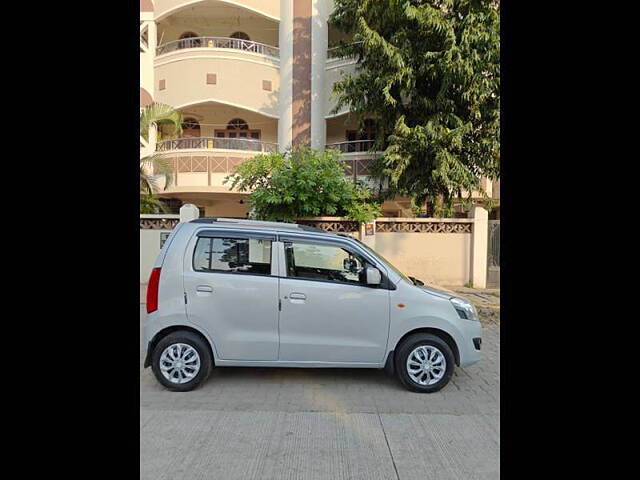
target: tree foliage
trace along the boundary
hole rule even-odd
[[[150,195],[159,190],[159,175],[164,179],[164,184],[165,188],[171,182],[172,176],[171,166],[165,158],[155,155],[140,158],[140,192],[146,194]],[[148,174],[151,170],[154,174]]]
[[[182,135],[182,117],[181,113],[175,110],[171,106],[160,103],[154,103],[142,109],[140,113],[140,136],[148,141],[149,139],[149,128],[153,125],[158,126],[164,124],[169,125],[173,128],[176,135],[178,136]]]
[[[328,150],[320,153],[307,147],[297,147],[285,153],[276,152],[257,155],[239,165],[235,173],[225,178],[225,183],[231,182],[231,188],[241,191],[251,191],[248,202],[257,219],[292,222],[299,218],[322,216],[344,216],[359,222],[369,221],[379,215],[380,209],[378,204],[373,201],[371,191],[361,184],[355,184],[345,176],[345,166],[336,151]]]
[[[169,210],[165,203],[160,200],[151,194],[146,194],[141,192],[140,197],[140,214],[153,214],[168,213]]]
[[[339,99],[335,112],[347,107],[361,119],[372,118],[377,122],[376,149],[385,151],[377,172],[390,179],[388,195],[406,193],[421,203],[427,200],[433,204],[440,197],[442,210],[450,210],[453,199],[464,191],[483,191],[479,182],[480,177],[499,178],[500,140],[499,2],[483,0],[335,0],[335,9],[329,21],[340,30],[353,35],[354,44],[343,46],[344,53],[357,55],[358,62],[355,73],[344,77],[333,88]]]
[[[164,179],[165,189],[171,180],[171,170],[167,161],[162,157],[155,155],[152,155],[140,158],[140,213],[163,213],[167,211],[166,206],[152,194],[159,189],[158,180],[161,175]],[[182,134],[182,115],[169,106],[164,104],[154,103],[141,110],[140,115],[140,136],[149,142],[149,130],[152,125],[159,126],[157,125],[166,124],[171,125],[178,136]]]

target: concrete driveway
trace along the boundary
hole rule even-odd
[[[143,369],[143,348],[141,339],[140,368],[140,479],[422,479],[499,479],[499,338],[499,323],[485,324],[483,346],[484,360],[466,369],[457,369],[452,382],[440,392],[424,395],[404,390],[396,380],[377,370],[335,369],[217,368],[201,388],[187,393],[166,392],[156,381],[149,369]],[[139,310],[141,324],[145,315],[144,304]]]

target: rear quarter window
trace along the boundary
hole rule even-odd
[[[201,272],[220,272],[270,275],[271,271],[271,240],[264,239],[213,237],[200,237],[197,241],[193,256],[193,270]]]

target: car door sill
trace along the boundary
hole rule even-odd
[[[229,360],[216,359],[215,365],[221,367],[226,366],[235,367],[239,366],[256,367],[278,367],[301,368],[383,368],[384,364],[376,363],[348,362],[329,362],[307,361],[251,361]]]

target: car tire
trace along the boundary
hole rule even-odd
[[[418,393],[430,393],[438,391],[448,384],[453,374],[455,363],[454,355],[448,344],[441,338],[433,334],[419,333],[410,336],[404,340],[397,350],[395,361],[396,375],[405,388]]]
[[[152,370],[157,380],[169,390],[183,392],[192,390],[197,387],[207,379],[213,366],[210,350],[206,342],[201,336],[189,331],[177,331],[169,334],[158,341],[153,350],[151,361]]]

